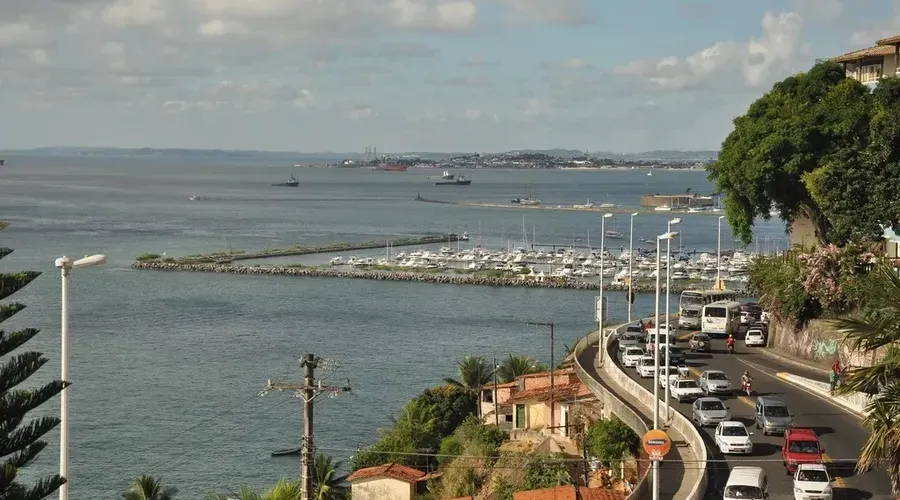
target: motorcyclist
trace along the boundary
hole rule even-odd
[[[742,374],[741,379],[741,383],[742,389],[746,390],[747,388],[751,386],[752,382],[752,378],[749,373],[749,371],[746,371]]]
[[[735,342],[733,335],[729,334],[728,338],[726,340],[726,348],[733,351]]]

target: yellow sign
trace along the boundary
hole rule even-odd
[[[651,460],[661,461],[665,455],[669,453],[672,444],[671,440],[665,431],[658,429],[652,429],[645,434],[642,439],[643,450],[648,454]]]

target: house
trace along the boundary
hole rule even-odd
[[[352,473],[346,480],[351,483],[351,495],[354,500],[414,500],[420,494],[426,492],[426,480],[436,476],[427,474],[417,469],[394,463],[390,463],[377,466],[360,469]]]
[[[513,500],[624,500],[626,497],[624,493],[617,491],[595,488],[589,488],[581,486],[577,487],[573,486],[558,486],[558,487],[518,492],[513,494]]]
[[[885,249],[884,247],[885,256],[892,259],[900,259],[900,237],[890,228],[885,228],[883,236]]]
[[[485,424],[498,424],[500,428],[507,430],[512,428],[513,418],[512,412],[506,402],[517,389],[518,391],[519,381],[515,381],[507,383],[486,385],[482,387],[480,402],[480,413]]]
[[[550,372],[531,374],[517,377],[518,389],[504,402],[513,414],[512,424],[514,430],[522,430],[537,431],[546,435],[554,434],[568,436],[569,411],[572,401],[594,399],[588,388],[581,383],[573,369],[554,370],[552,386]]]
[[[879,79],[885,76],[896,76],[900,67],[900,35],[878,40],[874,46],[852,51],[829,59],[843,65],[847,76],[868,85],[876,85]]]

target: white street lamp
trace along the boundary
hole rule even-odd
[[[721,241],[722,221],[725,217],[724,215],[718,217],[718,225],[717,248],[717,267],[716,282],[715,289],[720,289],[721,279]]]
[[[670,334],[670,327],[671,323],[670,318],[671,314],[670,305],[671,253],[670,249],[671,238],[666,239],[667,258],[666,261],[665,312],[667,336]],[[666,381],[664,395],[666,403],[666,412],[665,417],[667,422],[670,414],[669,387],[668,379],[670,367],[670,357],[668,345],[666,349],[665,372],[665,379]],[[679,233],[672,233],[671,226],[681,223],[681,218],[673,218],[667,222],[667,234],[672,234],[674,235]]]
[[[605,338],[603,330],[604,318],[606,312],[603,299],[604,269],[605,243],[605,219],[613,217],[613,213],[605,213],[601,219],[601,243],[600,270],[599,293],[599,303],[600,313],[598,316],[598,337],[600,342],[598,352],[598,360],[602,365],[603,359],[603,355],[605,343]]]
[[[656,272],[655,313],[654,366],[654,392],[653,421],[654,429],[659,429],[659,354],[660,346],[659,342],[660,338],[659,312],[660,300],[660,240],[671,240],[675,235],[675,233],[668,232],[657,237]],[[653,499],[659,499],[659,462],[654,460],[653,463]]]
[[[628,287],[628,293],[627,300],[628,304],[627,308],[628,320],[629,324],[632,320],[632,300],[633,288],[632,284],[633,278],[632,266],[634,258],[633,251],[633,239],[634,217],[640,214],[636,212],[630,215],[629,259],[629,269],[628,274],[629,278]]]
[[[100,265],[106,262],[106,255],[91,255],[74,261],[64,256],[55,260],[55,266],[61,270],[62,283],[61,306],[61,380],[69,383],[69,300],[68,277],[72,269],[78,269]],[[61,392],[60,413],[61,413],[60,430],[60,475],[67,480],[59,489],[59,500],[68,500],[69,484],[69,468],[68,447],[69,443],[68,388],[64,388]]]

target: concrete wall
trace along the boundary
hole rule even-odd
[[[828,370],[836,358],[845,366],[869,366],[876,357],[871,354],[862,354],[851,349],[851,346],[844,342],[845,335],[838,332],[830,320],[816,319],[810,321],[804,329],[797,330],[791,322],[774,320],[770,328],[772,333],[768,347],[780,354],[806,360],[815,365]]]
[[[353,500],[411,500],[415,498],[415,484],[413,484],[390,478],[373,478],[364,480],[354,481],[351,485],[351,492]]]

